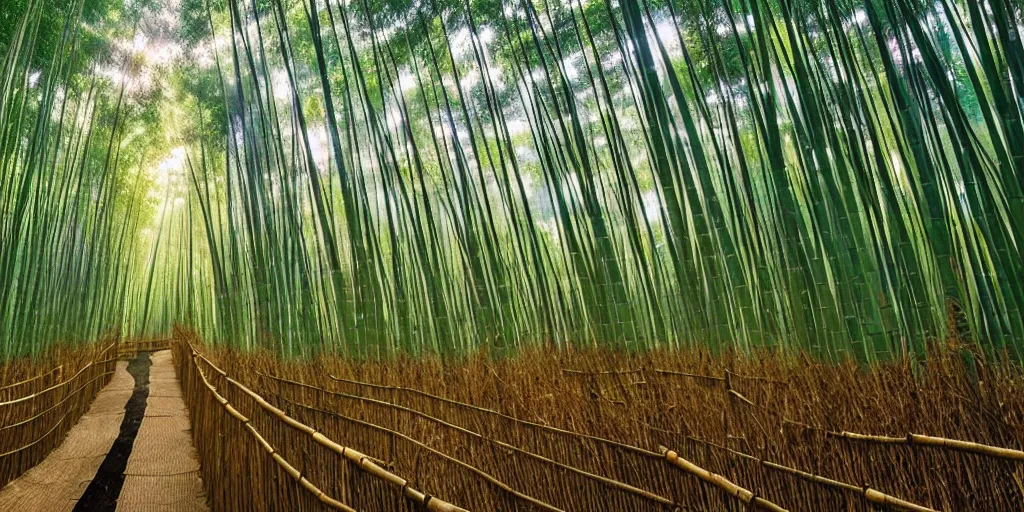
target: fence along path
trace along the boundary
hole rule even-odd
[[[32,467],[0,490],[0,510],[41,510],[54,511],[71,510],[97,471],[118,434],[120,424],[125,412],[125,405],[132,393],[134,382],[126,370],[128,364],[111,359],[92,362],[72,377],[45,390],[0,404],[0,409],[39,400],[47,400],[31,408],[25,406],[19,420],[6,422],[1,428],[8,431],[23,430],[35,433],[31,439],[23,435],[8,437],[0,435],[4,439],[21,438],[22,445],[16,449],[8,449],[0,458],[0,467],[12,472]],[[90,387],[102,385],[89,408],[79,419],[76,409],[88,401]],[[61,444],[45,455],[57,442]],[[60,441],[66,431],[67,437]]]
[[[434,512],[468,512],[462,508],[416,489],[411,482],[386,469],[374,459],[347,446],[340,445],[313,428],[294,419],[230,376],[195,350],[189,343],[175,344],[179,359],[178,370],[182,376],[185,396],[196,417],[197,432],[218,431],[217,439],[197,435],[201,456],[210,463],[204,470],[218,476],[217,494],[210,498],[217,508],[228,510],[266,510],[276,504],[286,504],[287,509],[318,509],[326,507],[333,510],[354,511],[349,502],[364,511],[424,510]],[[275,478],[281,470],[299,487],[288,484],[289,478]],[[246,467],[245,475],[236,470]]]
[[[0,403],[0,473],[16,478],[0,490],[0,510],[27,510],[70,511],[80,504],[80,499],[106,459],[120,432],[128,403],[136,384],[123,359],[134,358],[140,351],[167,348],[165,341],[111,345],[66,380],[67,368],[56,368],[2,388],[4,399]],[[117,502],[117,510],[174,511],[207,511],[197,459],[189,433],[191,428],[169,352],[155,352],[149,381],[150,391],[140,429],[128,458],[124,484]],[[95,395],[87,411],[82,412]]]

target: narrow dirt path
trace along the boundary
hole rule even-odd
[[[143,353],[131,363],[120,362],[110,384],[100,391],[89,410],[69,433],[63,443],[42,462],[0,490],[0,511],[131,511],[154,512],[167,511],[204,512],[208,510],[196,452],[191,440],[191,426],[169,350],[151,354]]]
[[[117,511],[134,511],[157,512],[164,511],[199,512],[208,511],[204,489],[199,473],[199,462],[191,437],[191,425],[183,399],[180,384],[174,371],[171,352],[167,350],[153,353],[149,377],[149,395],[144,417],[124,473],[124,483],[117,504]]]

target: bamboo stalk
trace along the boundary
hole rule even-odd
[[[1024,462],[1024,451],[1008,448],[992,446],[973,442],[911,433],[904,437],[895,437],[864,434],[846,431],[840,432],[827,431],[826,436],[879,444],[888,444],[914,446],[923,446],[939,448],[947,448],[952,450],[1008,460],[1019,462]]]
[[[786,510],[771,502],[757,496],[750,491],[737,485],[720,475],[713,473],[682,458],[675,452],[663,446],[658,447],[668,462],[693,475],[704,481],[716,486],[746,504],[759,508],[776,512],[786,512]]]

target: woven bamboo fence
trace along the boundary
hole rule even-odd
[[[773,358],[756,361],[709,357],[694,361],[677,354],[655,354],[636,357],[595,353],[524,355],[497,361],[482,357],[461,361],[426,359],[391,362],[349,361],[328,357],[306,362],[281,361],[268,354],[241,354],[211,350],[207,354],[236,381],[285,414],[368,456],[417,485],[471,510],[887,510],[1024,510],[1024,464],[1019,461],[1024,413],[1020,372],[1012,366],[980,365],[972,375],[951,358],[936,357],[924,370],[890,364],[868,369],[803,361],[784,364]]]
[[[675,500],[603,475],[604,471],[588,471],[579,467],[572,454],[556,455],[561,461],[475,431],[470,428],[445,421],[412,408],[395,405],[385,401],[339,392],[332,392],[287,380],[267,376],[275,384],[267,388],[298,412],[318,421],[328,421],[328,416],[346,418],[359,417],[388,431],[402,432],[427,443],[434,449],[474,463],[479,468],[536,498],[564,510],[675,510],[678,506]],[[442,475],[422,475],[437,480],[437,485],[450,485],[456,493],[462,484],[449,481]],[[668,475],[664,467],[649,473],[650,479]],[[467,495],[475,510],[483,510],[483,504]]]
[[[679,456],[750,491],[753,495],[790,510],[1021,510],[1024,503],[1024,465],[1016,461],[1020,431],[1003,427],[1021,422],[1020,396],[1010,391],[1021,382],[1018,373],[999,374],[999,368],[981,369],[985,385],[997,389],[1003,415],[981,408],[970,411],[958,404],[961,382],[956,364],[931,370],[943,380],[941,387],[902,368],[884,367],[873,371],[808,364],[805,375],[769,371],[752,365],[734,369],[667,365],[665,370],[577,370],[548,372],[543,363],[514,361],[515,368],[500,373],[476,363],[439,364],[419,362],[353,364],[329,359],[311,364],[282,364],[259,358],[238,358],[224,354],[241,374],[275,373],[302,384],[262,383],[267,399],[280,395],[280,405],[299,415],[306,408],[310,422],[328,422],[327,416],[340,416],[380,425],[417,439],[445,453],[470,461],[514,488],[558,506],[563,505],[550,489],[560,481],[552,476],[540,490],[521,484],[484,456],[456,455],[487,444],[504,459],[508,472],[523,467],[523,451],[675,501],[681,508],[743,510],[748,506],[725,491],[671,465],[656,447],[666,445]],[[462,399],[484,395],[515,415],[408,387],[329,379],[332,367],[378,376],[377,381],[417,384],[445,389]],[[893,384],[918,386],[901,399],[927,404],[928,409],[910,417],[905,410],[886,408],[886,400],[902,401]],[[850,435],[854,431],[894,432],[929,431],[942,435]],[[843,401],[822,399],[822,388],[843,397]],[[818,416],[813,428],[797,426]],[[966,428],[982,424],[978,417],[988,421],[982,430]],[[983,407],[988,399],[984,391],[977,399]],[[543,424],[517,418],[543,418]]]
[[[152,352],[170,349],[173,338],[161,338],[159,339],[139,339],[125,340],[119,345],[118,356],[118,360],[131,360],[137,357],[138,353],[143,351]]]
[[[620,476],[634,484],[648,489],[659,488],[671,495],[678,495],[683,506],[703,507],[717,501],[708,488],[689,478],[676,478],[666,473],[660,462],[672,457],[629,445],[521,420],[491,410],[438,397],[413,389],[375,385],[341,380],[368,389],[385,390],[388,395],[412,394],[441,404],[453,406],[463,411],[482,413],[498,422],[476,421],[477,426],[491,426],[494,433],[526,431],[531,433],[524,439],[532,439],[531,447],[577,463],[596,462],[593,466],[595,473],[607,476]],[[766,461],[760,461],[768,467],[780,473],[778,480],[788,481],[781,487],[792,493],[801,490],[818,497],[818,506],[828,502],[822,500],[832,495],[834,501],[851,504],[861,503],[866,509],[871,505],[884,505],[899,509],[921,511],[927,509],[871,489],[815,476],[805,472]],[[689,475],[696,476],[725,493],[718,497],[734,496],[742,503],[764,510],[782,510],[777,505],[746,490],[737,494],[738,486],[731,484],[724,486],[718,484],[716,479],[704,478],[709,472],[690,463],[683,468]],[[339,392],[329,391],[286,379],[266,376],[280,385],[277,393],[283,397],[297,394],[289,390],[301,389],[307,391],[299,399],[312,400],[326,396],[355,400],[364,404],[385,405],[380,401]],[[608,491],[593,494],[605,500],[605,506],[623,510],[632,510],[637,508],[608,500]],[[297,408],[314,409],[321,413],[337,415],[284,398],[285,402]],[[591,505],[583,498],[575,503],[582,510]],[[758,462],[756,457],[733,451],[735,455]],[[507,464],[518,469],[524,466],[508,459]],[[519,451],[505,443],[495,442],[513,451]],[[368,416],[367,411],[364,407],[359,413]],[[618,464],[603,463],[614,459]],[[420,417],[428,418],[426,414],[416,413]],[[720,505],[726,509],[729,500]],[[435,418],[434,423],[445,424]],[[547,438],[542,442],[537,442],[539,438]],[[559,483],[556,476],[552,484]],[[406,409],[397,405],[396,410]]]
[[[98,393],[111,379],[116,367],[116,343],[104,343],[77,350],[63,353],[57,358],[63,361],[51,368],[41,370],[37,375],[4,385],[0,390],[0,488],[43,460],[47,454],[61,443],[67,433],[86,411]]]
[[[418,490],[415,484],[385,469],[370,457],[348,446],[342,446],[320,432],[294,419],[268,403],[258,394],[233,379],[185,343],[172,345],[185,399],[192,419],[194,440],[198,451],[211,508],[222,510],[318,510],[326,508],[346,510],[350,507],[363,511],[428,510],[438,512],[454,512],[463,510],[442,499]]]

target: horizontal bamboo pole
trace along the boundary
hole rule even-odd
[[[1024,451],[1010,448],[1000,447],[967,441],[927,435],[910,433],[903,437],[865,434],[847,431],[839,432],[789,419],[782,412],[766,406],[755,403],[730,388],[729,393],[747,405],[773,413],[786,423],[809,430],[821,432],[827,437],[880,444],[915,446],[922,446],[947,449],[1018,462],[1024,462]]]
[[[52,428],[32,442],[28,444],[13,450],[0,454],[0,459],[10,456],[25,450],[37,444],[49,436],[63,423],[66,418],[66,413],[55,423]]]
[[[463,509],[436,497],[429,496],[411,487],[408,481],[388,471],[377,464],[369,457],[349,447],[344,447],[322,435],[314,429],[288,416],[284,412],[270,404],[260,396],[242,384],[229,377],[226,373],[200,354],[189,344],[193,354],[203,358],[205,362],[225,377],[226,381],[252,398],[263,408],[288,425],[311,436],[318,443],[352,461],[365,472],[397,487],[401,488],[406,497],[433,512],[469,512]]]
[[[366,397],[331,391],[282,378],[266,375],[262,375],[273,379],[310,388],[327,394],[376,404],[408,412],[428,420],[479,439],[505,449],[520,453],[529,458],[564,469],[600,483],[606,486],[664,505],[673,507],[677,504],[670,499],[619,481],[583,470],[567,464],[561,463],[540,455],[504,442],[486,437],[474,431],[447,422],[420,411],[388,402]]]
[[[48,376],[54,373],[62,373],[64,365],[60,365],[41,374],[10,384],[0,386],[0,392],[7,391],[14,388],[30,383]]]
[[[767,500],[758,497],[750,491],[735,484],[721,475],[709,471],[679,456],[676,452],[661,445],[660,450],[668,462],[712,485],[716,486],[745,503],[754,507],[775,512],[788,512],[784,509]]]
[[[299,482],[302,487],[312,494],[321,502],[334,509],[346,512],[356,512],[356,510],[328,496],[314,484],[301,475],[299,471],[276,452],[272,445],[263,438],[247,418],[231,405],[228,400],[219,394],[216,389],[208,380],[196,361],[194,352],[193,357],[193,363],[201,379],[216,401],[220,403],[228,412],[232,416],[243,423],[245,427],[267,453],[271,456],[272,460],[294,479]]]
[[[65,397],[55,404],[29,418],[16,423],[0,427],[0,432],[29,423],[41,417],[56,408],[61,406],[69,399],[76,396],[85,388],[97,380],[112,374],[115,372],[109,371],[97,375],[82,385],[74,391],[66,395]]]
[[[840,489],[861,495],[870,502],[879,505],[912,512],[937,512],[936,510],[913,503],[876,490],[867,485],[859,486],[818,475],[770,461],[706,440],[679,432],[674,432],[656,428],[642,423],[645,427],[655,430],[684,437],[685,439],[721,450],[733,455],[759,464],[773,470],[793,475],[799,478],[829,487]]]
[[[654,459],[661,459],[662,455],[643,448],[600,437],[559,428],[528,421],[508,415],[499,411],[454,400],[436,395],[417,389],[398,386],[387,386],[340,378],[329,374],[328,376],[335,381],[375,388],[407,392],[460,407],[496,416],[523,425],[560,434],[589,440],[639,454]],[[263,375],[270,378],[330,393],[331,391],[307,384],[268,375]]]
[[[904,437],[895,437],[863,434],[846,431],[840,432],[826,431],[826,436],[879,444],[890,444],[914,446],[923,446],[943,448],[1019,462],[1024,462],[1024,451],[947,438],[917,434],[909,434]]]
[[[638,369],[614,370],[593,371],[569,369],[563,368],[560,371],[566,374],[591,376],[596,375],[623,375],[628,374],[641,373],[645,371],[643,368]]]
[[[35,393],[0,403],[0,407],[4,407],[32,400],[68,385],[88,369],[95,365],[109,363],[114,359],[107,359],[102,361],[92,361],[83,366],[75,375],[68,379],[53,385],[45,389]],[[116,345],[112,345],[98,355],[104,354]]]
[[[547,503],[518,491],[508,485],[476,467],[448,455],[402,433],[373,423],[353,418],[339,413],[318,408],[305,404],[286,399],[282,399],[291,404],[317,413],[339,418],[401,438],[413,444],[472,472],[503,491],[521,500],[540,508],[554,512],[562,512],[561,510]]]
[[[720,377],[689,373],[677,371],[658,369],[654,369],[653,371],[660,374],[667,375],[682,376],[697,379],[707,380],[715,382],[725,382],[725,378]]]

